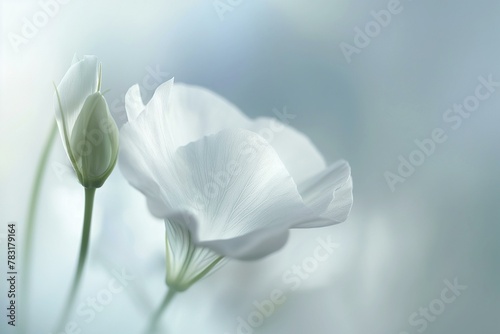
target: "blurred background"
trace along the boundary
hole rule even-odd
[[[175,299],[161,323],[165,333],[286,333],[351,334],[474,333],[499,333],[500,291],[500,208],[498,204],[500,184],[500,70],[500,2],[491,0],[432,1],[262,0],[186,0],[106,1],[52,0],[30,1],[1,0],[0,183],[1,310],[0,333],[14,333],[6,320],[6,225],[14,221],[23,230],[36,165],[54,119],[52,82],[58,83],[68,68],[74,54],[96,54],[103,63],[103,84],[111,111],[119,124],[123,124],[124,93],[137,82],[148,99],[159,84],[175,76],[176,81],[208,87],[234,103],[250,116],[274,116],[273,109],[295,115],[289,124],[308,135],[330,163],[343,157],[351,163],[355,189],[353,213],[345,224],[312,231],[294,231],[288,245],[278,253],[255,263],[232,262]],[[165,293],[163,223],[149,216],[143,196],[126,184],[118,169],[97,194],[89,263],[77,304],[85,312],[71,314],[79,333],[140,333]],[[45,175],[37,219],[28,320],[30,333],[51,334],[69,287],[77,257],[83,209],[83,191],[73,175],[58,137]],[[293,290],[283,277],[289,269],[312,256],[319,238],[329,237],[340,246]],[[257,308],[276,290],[283,292],[286,300],[267,315]],[[445,133],[425,155],[415,141],[428,143],[435,128]],[[105,293],[111,279],[121,275],[125,289],[119,293]],[[460,112],[453,106],[466,103],[467,110]],[[477,100],[478,88],[489,97]],[[102,301],[94,308],[88,305],[92,299]]]

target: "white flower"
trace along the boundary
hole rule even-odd
[[[112,171],[116,163],[118,152],[118,129],[110,113],[105,99],[100,90],[100,64],[95,56],[85,56],[80,60],[74,57],[72,66],[68,70],[57,88],[55,98],[56,119],[61,137],[66,151],[81,184],[85,187],[99,188],[103,184]]]
[[[289,229],[327,226],[345,221],[352,205],[352,183],[348,162],[341,161],[327,167],[322,157],[306,136],[275,119],[267,118],[249,119],[233,105],[219,96],[203,88],[176,84],[171,80],[159,86],[149,104],[143,105],[138,85],[131,87],[126,96],[126,108],[129,121],[121,130],[120,166],[127,180],[146,196],[149,208],[154,215],[165,219],[167,247],[167,282],[173,289],[184,290],[227,258],[250,260],[260,258],[281,248],[287,241]]]

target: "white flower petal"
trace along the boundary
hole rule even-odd
[[[345,221],[348,216],[353,203],[352,182],[350,166],[346,161],[341,160],[299,185],[299,191],[305,203],[316,212],[320,219],[295,226],[303,228],[327,226]]]
[[[168,139],[167,143],[172,150],[197,140],[206,135],[213,134],[228,128],[246,128],[251,126],[251,121],[234,105],[220,96],[202,87],[180,84],[173,85],[175,79],[171,79],[158,87],[150,101],[144,106],[140,93],[139,85],[132,86],[126,94],[126,108],[129,121],[136,120],[143,111],[154,114],[147,117],[155,119],[154,125],[156,130],[161,132]]]
[[[167,275],[167,282],[170,287],[180,291],[186,290],[190,286],[198,280],[224,264],[227,260],[220,255],[208,248],[196,246],[192,241],[190,231],[184,223],[180,222],[175,219],[165,220],[166,232],[166,253]]]
[[[153,97],[146,107],[143,104],[138,85],[132,86],[126,94],[126,108],[129,121],[135,120],[142,111],[155,114],[155,121],[149,124],[149,129],[153,126],[163,132],[168,139],[166,145],[174,149],[197,140],[206,135],[214,134],[224,129],[233,128],[242,128],[258,133],[274,147],[295,181],[299,183],[313,176],[323,170],[326,166],[324,159],[312,142],[302,133],[274,118],[259,118],[252,121],[247,117],[234,105],[222,97],[202,87],[180,84],[173,85],[173,79],[159,86]]]
[[[141,95],[140,88],[138,84],[131,87],[127,92],[125,96],[125,106],[127,117],[129,122],[135,120],[139,115],[145,108]]]
[[[164,160],[170,159],[175,149],[180,146],[199,139],[209,133],[215,133],[235,123],[244,126],[251,125],[250,121],[234,106],[219,96],[203,88],[179,84],[173,85],[175,80],[171,79],[158,87],[149,103],[144,107],[141,101],[139,85],[135,85],[126,93],[126,108],[129,122],[124,125],[120,132],[121,152],[120,165],[124,174],[132,185],[139,189],[149,197],[148,205],[154,215],[164,217],[171,209],[160,200],[160,187],[157,182],[155,175],[165,173],[156,167],[164,164]]]
[[[197,140],[207,135],[214,134],[224,129],[235,128],[246,128],[250,126],[251,122],[237,107],[219,95],[204,88],[200,87],[182,84],[175,84],[172,91],[170,109],[169,107],[167,118],[171,135],[176,139],[176,147],[183,146],[189,143]]]
[[[148,206],[152,214],[158,217],[164,217],[166,213],[170,211],[170,208],[165,208],[161,195],[161,191],[155,177],[153,165],[161,160],[161,156],[158,155],[161,148],[153,141],[155,139],[147,137],[149,132],[140,133],[141,127],[136,124],[127,123],[122,128],[120,132],[120,144],[119,163],[121,171],[131,185],[140,190],[148,199]],[[150,142],[150,146],[145,144]]]
[[[82,59],[73,64],[66,73],[57,88],[60,99],[62,112],[56,94],[54,98],[54,104],[56,112],[56,118],[63,141],[66,148],[66,142],[64,136],[63,129],[65,126],[68,136],[70,136],[74,125],[86,98],[97,91],[99,76],[99,64],[96,56],[84,56]]]
[[[296,185],[272,147],[254,132],[239,130],[225,130],[180,148],[166,165],[162,174],[157,176],[158,182],[161,186],[164,205],[172,210],[184,212],[184,223],[188,225],[195,243],[209,247],[224,255],[236,258],[247,259],[258,258],[278,249],[285,243],[288,228],[296,224],[316,219],[315,213],[305,205],[297,190]]]
[[[184,85],[172,85],[172,80],[158,87],[150,102],[143,109],[142,105],[127,107],[135,110],[128,110],[130,122],[123,127],[121,133],[122,144],[120,166],[130,183],[146,195],[150,209],[154,215],[165,219],[172,238],[168,238],[172,261],[170,282],[183,281],[178,262],[184,263],[183,271],[195,276],[214,261],[218,255],[247,260],[262,257],[281,248],[286,243],[289,228],[328,226],[345,220],[352,203],[352,185],[349,166],[342,162],[327,169],[321,155],[306,136],[274,119],[264,118],[252,122],[231,104],[217,95],[201,88]],[[132,101],[139,96],[138,86],[129,91]],[[194,262],[190,264],[190,254],[196,254]],[[301,192],[297,191],[297,181],[301,184]]]
[[[133,186],[140,190],[149,198],[148,205],[152,213],[158,217],[165,217],[166,213],[171,211],[171,207],[165,207],[160,192],[160,188],[156,179],[157,174],[166,173],[161,168],[174,152],[165,119],[167,105],[173,83],[173,79],[158,87],[152,99],[155,104],[149,104],[144,110],[129,108],[135,104],[127,105],[127,113],[130,121],[124,125],[120,132],[120,167],[124,175]],[[138,85],[136,89],[129,89],[126,99],[130,101],[138,99]]]
[[[225,254],[226,256],[242,260],[256,260],[275,252],[282,248],[287,242],[289,235],[289,230],[282,227],[284,226],[278,226],[273,228],[262,228],[241,236],[226,240],[212,240],[201,242],[199,242],[200,245],[212,249],[220,254]]]
[[[247,129],[259,134],[271,144],[276,151],[289,172],[297,184],[299,184],[304,181],[320,172],[326,168],[326,164],[321,154],[307,136],[274,118],[269,118],[265,117],[256,119]]]

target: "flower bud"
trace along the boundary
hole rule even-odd
[[[118,129],[110,113],[105,99],[100,92],[96,92],[87,97],[77,118],[71,134],[70,145],[74,160],[73,164],[79,178],[80,183],[85,187],[91,187],[96,188],[101,187],[112,171],[116,163],[118,152],[119,140]]]

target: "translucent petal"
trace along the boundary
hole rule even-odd
[[[147,194],[151,199],[148,204],[153,214],[159,217],[164,217],[169,210],[160,199],[160,187],[156,180],[156,174],[164,173],[161,168],[178,147],[199,139],[208,133],[215,133],[223,129],[236,125],[249,126],[251,123],[236,107],[219,96],[203,88],[179,84],[173,85],[173,79],[164,83],[157,88],[151,100],[145,108],[141,108],[141,102],[139,86],[134,86],[126,93],[126,106],[129,122],[122,127],[120,140],[122,145],[120,166],[124,174],[132,185]]]
[[[54,99],[54,105],[56,112],[56,118],[64,146],[68,153],[64,132],[65,128],[69,140],[76,120],[87,97],[97,91],[99,76],[99,64],[96,56],[84,56],[81,60],[74,62],[64,76],[57,88],[58,94],[60,98],[61,106],[55,94]]]
[[[321,154],[307,136],[293,128],[279,121],[278,119],[265,117],[256,119],[247,129],[259,134],[272,145],[276,151],[289,172],[297,184],[298,184],[320,172],[326,168],[326,164]]]
[[[237,128],[248,128],[251,124],[250,119],[246,116],[234,105],[219,95],[211,91],[201,87],[181,84],[175,84],[172,91],[171,102],[167,117],[169,129],[172,137],[175,138],[174,146],[179,147],[195,141],[207,135],[214,134],[224,129]]]
[[[296,227],[319,227],[342,222],[346,220],[350,212],[353,201],[351,170],[349,164],[345,161],[341,160],[330,166],[323,171],[299,185],[299,190],[305,203],[316,212],[319,218],[318,220],[297,225]]]
[[[170,287],[180,291],[185,290],[199,279],[214,271],[225,263],[224,257],[205,247],[196,246],[192,240],[190,232],[185,224],[177,219],[173,218],[169,220],[165,220],[166,232],[166,251],[167,273],[167,283]]]
[[[164,129],[165,111],[161,109],[155,110],[152,108],[139,112],[136,110],[130,110],[130,105],[127,105],[127,113],[130,121],[122,127],[120,133],[120,157],[119,164],[124,175],[132,185],[143,192],[148,198],[148,205],[152,213],[158,217],[163,217],[171,209],[166,207],[161,196],[160,186],[157,181],[157,174],[162,173],[161,168],[169,160],[173,150],[170,144],[166,144],[167,135]],[[168,99],[172,85],[172,80],[163,84],[156,90],[155,95],[157,99]],[[135,94],[133,89],[128,91],[126,99],[133,99],[130,94]],[[167,97],[161,98],[162,94]],[[137,117],[133,116],[138,113]]]
[[[125,106],[127,117],[129,122],[135,120],[139,115],[145,108],[140,92],[140,88],[138,84],[131,87],[127,92],[125,96]]]
[[[129,121],[136,120],[143,110],[150,114],[147,119],[151,120],[147,125],[151,131],[152,136],[161,133],[167,138],[165,145],[174,149],[199,139],[204,136],[216,133],[224,129],[233,128],[242,128],[258,133],[274,147],[295,181],[299,183],[308,178],[318,173],[326,167],[323,157],[309,139],[302,133],[274,118],[259,118],[255,120],[250,120],[235,106],[220,96],[206,89],[195,86],[180,84],[173,85],[173,79],[160,86],[147,106],[143,104],[138,85],[132,86],[126,94],[126,107]]]
[[[174,212],[183,211],[183,221],[188,227],[196,244],[216,249],[220,254],[243,259],[252,259],[264,256],[282,247],[287,237],[289,228],[297,224],[315,219],[314,212],[304,204],[297,190],[296,185],[272,147],[254,132],[239,130],[225,130],[179,148],[173,158],[164,164],[163,172],[156,174],[157,182],[160,186],[164,206],[172,211],[166,212],[167,218],[179,215]]]
[[[193,272],[205,267],[215,258],[213,254],[242,259],[255,259],[276,251],[286,243],[289,227],[314,227],[334,224],[344,220],[352,205],[352,185],[349,166],[345,163],[326,168],[323,158],[306,136],[274,119],[264,118],[252,122],[228,102],[213,93],[197,87],[174,85],[169,81],[158,88],[152,99],[141,112],[134,111],[132,121],[124,126],[121,133],[122,146],[120,163],[124,174],[130,183],[145,194],[152,214],[167,220],[174,235],[185,242],[177,244],[169,238],[173,259],[186,262],[191,247],[209,248],[211,256],[200,256]],[[179,268],[171,268],[171,273],[179,272]],[[297,181],[301,184],[301,193],[297,189]],[[129,94],[139,94],[137,88]]]
[[[158,87],[149,103],[144,107],[140,93],[139,85],[132,86],[126,94],[126,108],[129,121],[139,119],[139,114],[143,113],[148,115],[150,129],[155,133],[162,133],[170,150],[174,150],[189,143],[197,140],[206,135],[213,134],[228,128],[246,128],[251,126],[251,121],[235,106],[220,96],[202,87],[179,84],[172,85],[175,80],[171,79]]]

